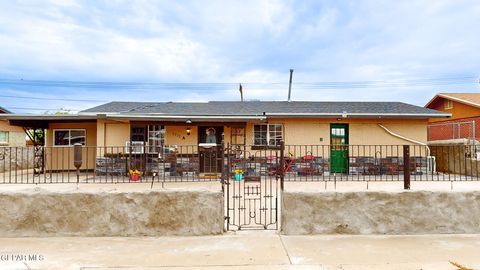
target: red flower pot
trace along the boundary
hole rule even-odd
[[[140,177],[140,175],[136,174],[131,174],[130,177],[131,181],[135,181],[133,182],[139,181]]]

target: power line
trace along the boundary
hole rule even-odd
[[[70,101],[89,102],[108,102],[108,100],[102,100],[84,99],[72,99],[56,98],[52,98],[34,97],[17,96],[5,95],[0,95],[0,97],[8,98],[23,99],[45,100],[66,101]]]
[[[15,110],[28,110],[45,111],[80,111],[79,109],[75,109],[61,108],[36,108],[18,107],[8,107],[8,109]]]
[[[24,80],[16,80],[0,79],[0,87],[3,85],[9,86],[13,85],[18,86],[72,88],[78,89],[83,88],[99,89],[106,90],[110,89],[119,90],[133,90],[149,92],[153,90],[192,91],[197,91],[206,90],[220,92],[227,92],[231,91],[237,87],[237,83],[202,83],[151,83],[129,82],[98,82],[60,81]],[[360,81],[298,82],[294,83],[294,87],[298,90],[326,90],[349,89],[361,89],[392,88],[430,86],[470,84],[477,83],[477,77],[473,76],[464,76],[462,77],[428,78],[418,79],[408,79],[385,81]],[[91,99],[79,99],[38,97],[11,95],[0,95],[0,97],[16,99],[44,100],[57,101],[86,102],[108,102],[111,100]],[[253,90],[280,90],[284,89],[288,86],[288,82],[282,83],[275,82],[267,83],[241,83],[247,88]]]
[[[40,80],[16,80],[0,79],[0,86],[4,84],[21,86],[44,87],[86,88],[119,89],[160,89],[165,88],[169,89],[188,88],[195,88],[199,90],[205,88],[209,89],[216,88],[236,88],[238,82],[215,82],[211,83],[201,82],[186,83],[178,82],[165,83],[147,82],[116,82],[62,81]],[[356,88],[373,87],[378,86],[383,87],[406,86],[423,86],[427,85],[477,83],[478,78],[474,76],[464,76],[460,77],[429,78],[417,79],[382,80],[374,81],[336,81],[314,82],[295,82],[296,86],[311,88],[350,88],[348,87]],[[288,82],[243,82],[243,84],[248,84],[252,86],[283,86],[288,84]]]

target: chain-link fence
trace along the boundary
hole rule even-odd
[[[477,134],[476,130],[478,123],[474,120],[469,121],[464,121],[441,123],[433,123],[428,125],[428,141],[446,140],[459,139],[476,139],[478,135]]]

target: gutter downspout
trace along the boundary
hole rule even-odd
[[[387,128],[381,124],[378,124],[378,126],[385,130],[388,133],[393,136],[410,142],[421,145],[426,147],[428,154],[426,155],[430,156],[430,149],[427,144],[416,140],[405,137],[396,133],[395,133]]]

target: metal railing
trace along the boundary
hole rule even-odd
[[[464,181],[479,180],[479,155],[476,154],[480,149],[474,146],[467,147],[459,146],[437,146],[409,145],[347,145],[343,146],[327,145],[285,145],[285,160],[284,177],[285,181],[301,181],[305,182],[314,181],[400,181],[408,180],[415,181]]]
[[[476,134],[477,124],[475,120],[470,121],[454,121],[438,123],[432,123],[427,126],[428,141],[449,140],[460,139],[476,139],[479,134]]]
[[[81,165],[77,173],[74,163],[74,153],[73,146],[63,147],[53,147],[47,146],[43,147],[42,161],[35,160],[33,147],[0,147],[0,184],[63,183],[74,183],[78,181],[82,183],[127,183],[156,182],[195,182],[218,181],[221,177],[221,163],[223,152],[222,146],[203,148],[196,145],[181,145],[183,146],[143,147],[107,146],[109,147],[82,146],[81,153]]]
[[[123,146],[98,147],[94,146],[82,146],[78,179],[74,160],[73,147],[52,147],[46,146],[35,150],[31,147],[0,147],[0,184],[77,183],[121,183],[164,182],[197,182],[220,181],[228,174],[231,179],[235,178],[235,171],[241,170],[242,179],[249,181],[257,181],[265,177],[281,175],[284,182],[348,181],[479,181],[480,148],[475,145],[422,146],[418,145],[285,145],[281,152],[279,148],[265,148],[261,149],[257,146],[225,146],[203,147],[196,145],[182,145],[180,146],[165,146],[154,148],[127,148]]]

